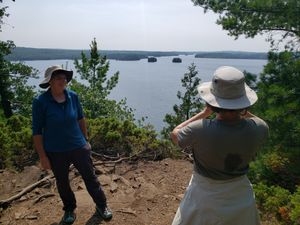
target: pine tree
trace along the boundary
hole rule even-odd
[[[114,100],[107,99],[110,93],[112,89],[116,87],[119,79],[119,72],[117,72],[108,79],[109,64],[110,64],[106,57],[107,56],[103,56],[99,53],[96,40],[94,39],[90,45],[90,53],[89,57],[84,54],[84,52],[81,53],[81,60],[76,59],[74,62],[76,70],[80,75],[82,80],[86,80],[88,84],[87,85],[80,83],[75,80],[72,80],[71,89],[75,90],[80,96],[82,100],[82,105],[86,112],[87,117],[91,118],[102,117],[115,117],[121,119],[133,119],[133,110],[126,105],[126,99],[122,99],[119,103]]]
[[[184,74],[184,76],[181,80],[182,86],[185,92],[183,93],[180,91],[177,92],[177,97],[180,101],[180,105],[174,104],[173,109],[175,114],[166,114],[164,120],[169,126],[163,128],[162,132],[163,138],[168,138],[171,131],[179,124],[188,119],[198,112],[203,108],[203,103],[201,103],[200,98],[196,95],[198,95],[197,87],[200,83],[201,79],[197,77],[198,71],[196,70],[196,66],[193,62],[188,68],[188,72]]]
[[[34,94],[33,87],[27,85],[27,80],[31,77],[36,77],[37,71],[31,67],[27,66],[22,63],[13,63],[7,60],[6,56],[10,54],[15,47],[14,41],[0,41],[0,104],[0,108],[1,114],[3,113],[5,118],[9,118],[16,112],[25,115],[29,115],[31,111],[31,102]],[[2,31],[3,19],[9,15],[6,11],[8,7],[0,7],[0,32]]]
[[[300,39],[300,21],[299,17],[300,13],[300,7],[299,0],[253,0],[249,1],[243,0],[238,0],[232,1],[226,0],[222,1],[210,0],[192,0],[193,3],[203,8],[205,13],[210,10],[220,15],[216,23],[222,26],[224,30],[227,30],[229,35],[237,38],[242,35],[252,38],[259,34],[268,34],[268,40],[273,48],[277,48],[281,42],[285,42],[285,47],[288,49],[299,49]]]

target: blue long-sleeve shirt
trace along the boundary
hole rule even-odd
[[[32,131],[33,135],[43,135],[43,145],[46,152],[62,152],[74,150],[82,147],[87,143],[80,128],[78,121],[83,118],[83,113],[82,108],[77,95],[74,91],[66,90],[64,92],[67,100],[63,103],[58,103],[53,97],[49,88],[49,90],[39,96],[33,100],[32,111]]]

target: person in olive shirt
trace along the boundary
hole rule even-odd
[[[255,225],[260,224],[260,221],[257,210],[252,186],[246,175],[248,171],[250,162],[255,159],[257,153],[268,135],[268,126],[264,121],[249,112],[247,109],[257,101],[257,96],[255,92],[246,85],[244,74],[235,67],[224,66],[217,69],[214,74],[212,81],[201,84],[198,88],[199,95],[206,102],[206,106],[202,111],[186,121],[178,125],[171,134],[172,141],[183,148],[188,147],[192,149],[194,161],[194,171],[188,188],[174,218],[172,225],[198,225],[211,224],[234,225]],[[213,119],[207,118],[215,112],[217,116]]]
[[[76,201],[74,193],[71,189],[68,176],[70,164],[74,165],[81,175],[89,193],[96,205],[96,212],[105,220],[110,220],[113,214],[107,206],[106,197],[95,174],[90,154],[91,147],[88,141],[86,124],[82,108],[76,93],[66,88],[67,83],[72,79],[73,71],[65,70],[59,66],[51,66],[45,72],[45,79],[40,83],[40,87],[48,90],[33,100],[32,113],[32,128],[34,144],[39,156],[42,168],[47,170],[51,168],[55,177],[58,191],[63,203],[63,209],[65,212],[61,222],[68,224],[72,224],[76,218],[74,211],[76,207]]]

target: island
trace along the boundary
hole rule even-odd
[[[148,57],[148,62],[150,63],[157,62],[157,58],[153,57]]]
[[[176,58],[173,58],[172,62],[175,63],[181,63],[182,61],[182,59],[178,57],[174,57]]]

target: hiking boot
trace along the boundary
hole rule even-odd
[[[67,225],[72,224],[73,224],[76,219],[76,213],[75,215],[74,211],[65,211],[64,215],[62,219],[62,223],[65,224],[69,224]]]
[[[106,206],[96,206],[96,213],[100,216],[106,221],[111,220],[112,218],[112,211]]]

